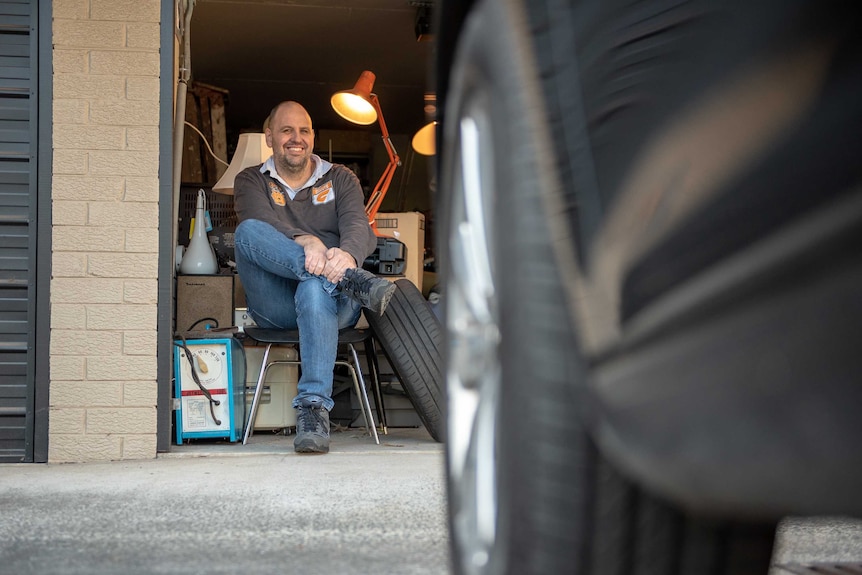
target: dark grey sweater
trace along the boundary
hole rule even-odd
[[[239,222],[249,219],[256,219],[269,223],[292,240],[299,235],[310,234],[319,238],[328,248],[338,247],[350,254],[360,267],[367,256],[376,249],[376,240],[364,209],[364,197],[358,178],[350,169],[338,164],[333,164],[330,170],[312,185],[300,190],[292,200],[279,182],[260,171],[261,165],[247,168],[238,174],[235,180],[235,208]]]

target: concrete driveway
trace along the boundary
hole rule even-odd
[[[154,460],[75,464],[0,465],[0,573],[29,574],[259,574],[448,574],[448,537],[446,528],[443,446],[433,441],[424,429],[394,429],[377,445],[359,429],[333,433],[332,451],[327,455],[296,455],[292,448],[293,437],[257,432],[249,445],[206,443],[179,446]]]
[[[424,429],[391,429],[378,446],[358,428],[334,433],[330,455],[296,455],[292,449],[293,437],[257,432],[248,445],[201,441],[177,447],[153,460],[122,462],[52,465],[0,464],[0,574],[26,575],[237,574],[308,574],[443,575],[449,573],[445,502],[443,446],[433,441]],[[862,574],[862,521],[854,518],[786,518],[778,532],[772,575],[820,572],[803,569],[802,565],[853,565]]]

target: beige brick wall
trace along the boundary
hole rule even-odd
[[[49,461],[60,462],[151,458],[156,456],[158,196],[159,50],[160,0],[53,0],[53,46],[53,276],[51,286],[51,373],[49,430]]]

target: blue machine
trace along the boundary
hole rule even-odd
[[[177,444],[182,444],[183,440],[202,438],[228,438],[232,443],[241,439],[245,413],[245,390],[246,370],[244,350],[237,338],[224,338],[176,340],[174,345],[175,397],[177,403],[175,427]]]

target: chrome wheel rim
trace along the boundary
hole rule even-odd
[[[446,307],[445,326],[448,344],[447,383],[448,411],[447,448],[453,533],[460,555],[457,559],[464,573],[487,573],[490,568],[497,536],[497,475],[496,446],[500,375],[498,356],[500,336],[494,272],[492,211],[494,198],[492,131],[487,107],[480,97],[476,97],[464,107],[458,122],[450,191],[453,195],[449,217],[449,276],[446,288]]]

